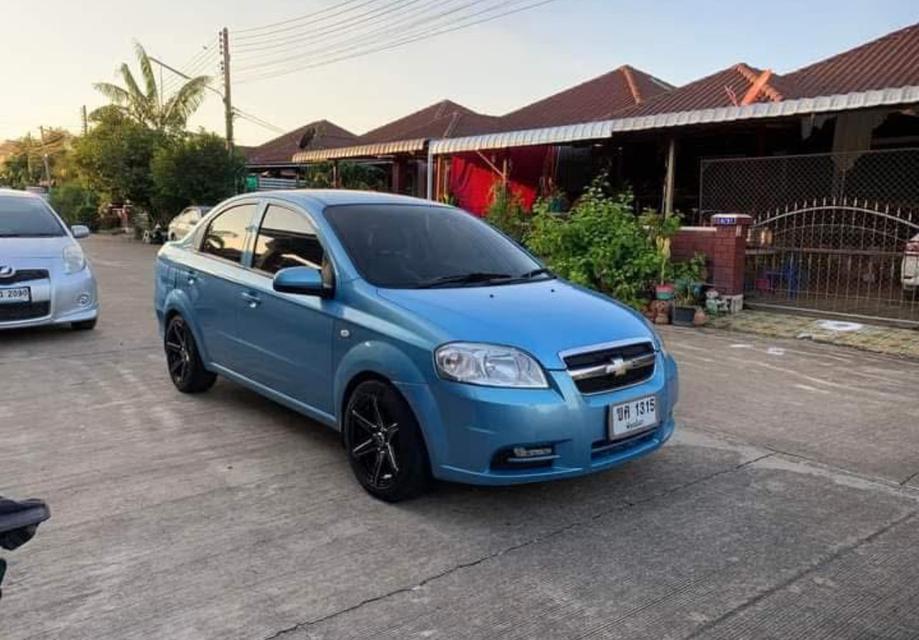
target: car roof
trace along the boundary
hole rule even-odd
[[[0,195],[5,196],[9,196],[31,198],[37,198],[43,200],[41,196],[35,193],[20,190],[5,188],[0,187]]]
[[[349,190],[315,189],[304,189],[302,190],[283,190],[258,192],[258,194],[247,194],[282,199],[303,206],[310,206],[322,208],[329,206],[371,204],[392,204],[438,206],[445,206],[433,201],[395,194],[367,191]]]

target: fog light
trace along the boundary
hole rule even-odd
[[[80,306],[86,306],[90,304],[92,299],[89,293],[84,292],[79,295],[77,299],[77,304]]]
[[[512,449],[514,457],[519,458],[531,458],[535,457],[548,456],[553,454],[553,446],[542,446],[540,447],[516,447]]]

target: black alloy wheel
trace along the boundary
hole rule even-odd
[[[169,374],[176,388],[185,393],[197,393],[205,391],[213,385],[216,379],[216,374],[206,370],[200,358],[194,338],[190,329],[182,316],[176,315],[169,320],[165,333],[164,344]]]
[[[396,502],[414,497],[424,492],[429,481],[429,464],[423,439],[411,409],[395,389],[382,381],[370,380],[359,384],[349,398],[343,423],[345,444],[352,469],[359,483],[373,496],[388,502]]]

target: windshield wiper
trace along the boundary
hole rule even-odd
[[[11,238],[24,238],[47,237],[57,237],[61,234],[49,233],[0,233],[0,237]]]
[[[510,275],[502,273],[476,272],[471,273],[450,275],[438,277],[418,283],[417,288],[430,288],[452,284],[469,284],[499,280],[504,280],[514,277]]]
[[[533,270],[532,270],[518,276],[518,279],[529,279],[541,275],[545,275],[554,278],[555,276],[549,269],[545,268],[538,268]]]

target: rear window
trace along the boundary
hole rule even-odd
[[[41,199],[30,197],[0,195],[0,237],[55,237],[64,235],[64,230],[56,217]]]

